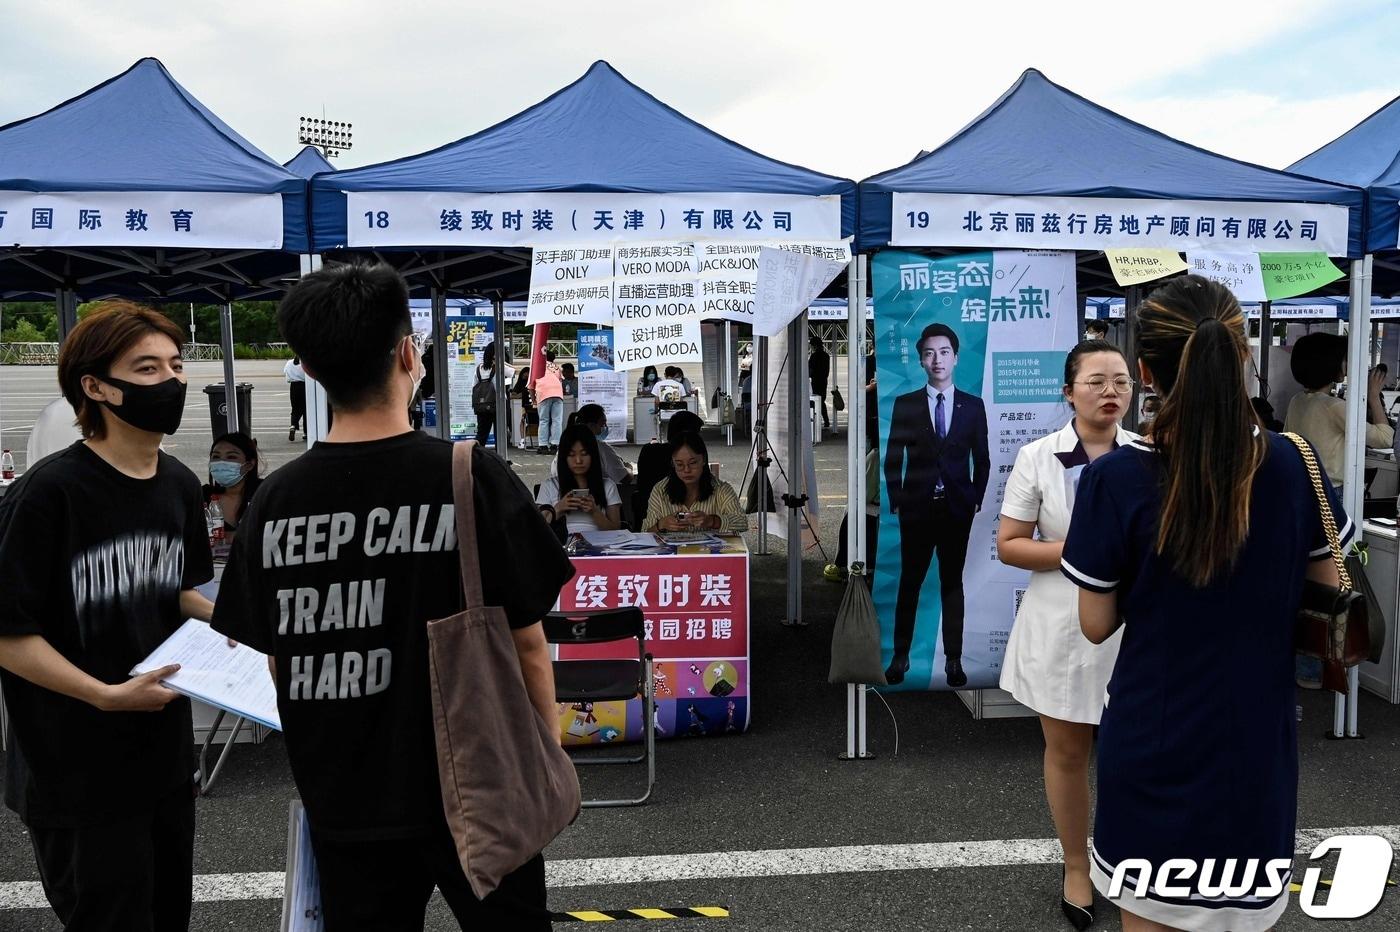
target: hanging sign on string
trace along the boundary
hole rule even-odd
[[[535,249],[532,255],[530,288],[526,317],[526,323],[611,323],[612,317],[614,255],[617,248],[611,243],[583,246],[566,246]]]
[[[1105,254],[1116,282],[1122,286],[1134,285],[1163,278],[1185,270],[1188,266],[1175,249],[1104,249]]]
[[[1264,287],[1260,259],[1257,254],[1243,253],[1189,252],[1187,257],[1188,271],[1193,274],[1216,281],[1226,286],[1235,296],[1238,301],[1261,301],[1269,299]]]
[[[780,332],[810,305],[841,271],[846,264],[819,255],[763,247],[760,252],[753,325],[755,336],[773,337]]]
[[[1307,253],[1260,253],[1258,257],[1263,279],[1263,288],[1268,299],[1272,301],[1311,293],[1343,277],[1343,273],[1326,254],[1319,252]]]

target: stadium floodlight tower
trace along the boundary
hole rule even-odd
[[[302,145],[312,145],[320,148],[327,158],[334,158],[342,152],[353,148],[352,123],[328,120],[323,117],[312,117],[302,116],[299,123],[298,142]]]

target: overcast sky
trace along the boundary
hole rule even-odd
[[[0,0],[0,124],[41,112],[152,55],[161,59],[179,82],[232,126],[280,162],[295,155],[297,116],[310,114],[354,122],[356,147],[336,164],[350,167],[416,153],[478,131],[544,98],[602,58],[662,100],[724,135],[776,158],[859,180],[940,144],[987,107],[1028,67],[1115,111],[1196,145],[1280,168],[1321,146],[1400,93],[1400,72],[1394,65],[1400,30],[1400,2],[1378,0],[1134,3],[944,2],[737,0],[569,3],[541,0],[508,3],[340,0]]]

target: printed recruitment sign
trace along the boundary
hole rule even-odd
[[[974,194],[893,193],[890,244],[897,246],[976,247],[1094,250],[1114,248],[1163,248],[1179,250],[1257,251],[1317,251],[1336,256],[1347,255],[1348,209],[1342,206],[1298,203],[1157,200],[1124,198],[1026,197]]]
[[[94,247],[196,247],[242,249],[281,249],[283,242],[282,195],[197,192],[45,192],[0,191],[0,244],[43,247],[81,246]]]
[[[750,240],[837,240],[842,236],[840,195],[817,196],[751,193],[705,193],[671,194],[538,192],[534,193],[346,192],[348,246],[536,246],[564,243],[699,239]]]
[[[1319,253],[1260,253],[1259,258],[1265,294],[1271,300],[1278,300],[1313,292],[1332,282],[1342,278],[1343,274],[1326,254]]]
[[[1117,283],[1124,286],[1133,285],[1156,280],[1185,270],[1187,266],[1176,249],[1106,249],[1105,255]]]
[[[883,657],[908,690],[995,687],[1027,574],[998,561],[994,539],[1006,482],[1020,448],[1065,424],[1071,414],[1061,392],[1066,354],[1077,340],[1075,260],[1071,252],[994,251],[937,258],[895,250],[882,250],[872,262],[882,489],[873,596],[881,628]]]

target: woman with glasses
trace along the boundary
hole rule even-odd
[[[1006,486],[997,536],[998,553],[1002,563],[1032,572],[1010,636],[999,685],[1039,715],[1045,742],[1044,776],[1047,799],[1063,850],[1065,868],[1058,897],[1063,914],[1076,929],[1085,930],[1094,917],[1088,853],[1089,813],[1089,767],[1094,731],[1102,711],[1105,688],[1116,659],[1118,643],[1115,637],[1100,645],[1091,644],[1080,631],[1077,588],[1060,573],[1060,562],[1080,474],[1090,462],[1137,437],[1119,425],[1132,400],[1133,384],[1126,359],[1116,347],[1102,340],[1085,340],[1067,355],[1062,392],[1074,415],[1065,427],[1020,449]]]
[[[748,529],[748,519],[732,486],[714,477],[710,469],[706,445],[698,433],[684,433],[670,443],[671,471],[669,476],[655,485],[650,494],[643,530],[648,532],[659,531],[707,531],[725,534],[741,534]]]

